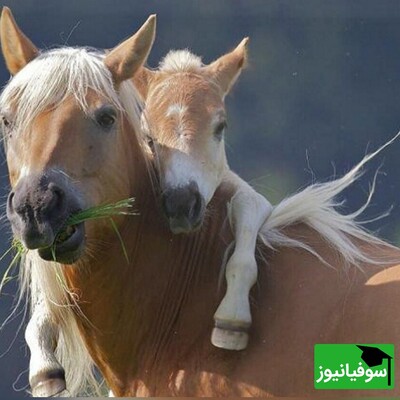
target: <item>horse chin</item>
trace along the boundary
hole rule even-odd
[[[203,220],[202,218],[199,219],[193,223],[191,222],[186,218],[169,218],[169,225],[170,229],[173,234],[189,234],[197,232],[201,228]]]
[[[55,261],[62,264],[72,264],[78,261],[84,253],[85,243],[85,228],[83,223],[81,223],[72,227],[70,232],[61,232],[61,235],[65,235],[63,239],[59,239],[54,242],[52,246],[44,248],[38,249],[39,256],[46,261]],[[58,236],[60,238],[60,232]]]

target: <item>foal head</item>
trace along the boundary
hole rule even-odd
[[[62,263],[73,263],[82,255],[85,247],[85,238],[98,237],[105,226],[96,222],[85,228],[83,223],[66,228],[66,222],[71,215],[87,207],[120,200],[131,196],[128,169],[133,129],[139,126],[139,109],[135,100],[135,91],[130,80],[146,59],[154,40],[155,28],[155,16],[150,17],[138,32],[106,55],[94,50],[83,48],[62,48],[41,53],[20,30],[8,9],[3,8],[0,27],[2,51],[8,68],[13,77],[0,96],[0,109],[11,187],[7,205],[7,213],[15,236],[29,249],[38,249],[40,256],[47,260],[52,259],[55,250],[56,260]],[[127,104],[131,105],[128,113]]]
[[[224,134],[227,124],[227,118],[224,103],[224,98],[239,75],[246,61],[246,48],[248,39],[244,39],[235,50],[221,57],[209,65],[203,65],[200,58],[187,51],[172,51],[165,57],[157,71],[151,71],[143,67],[134,79],[136,85],[145,101],[144,111],[142,115],[142,128],[147,134],[157,156],[161,187],[163,195],[163,207],[173,233],[190,232],[199,227],[203,220],[205,208],[220,184],[227,167],[224,144]]]

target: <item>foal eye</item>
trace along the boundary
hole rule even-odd
[[[214,134],[218,140],[221,140],[224,132],[227,126],[226,120],[218,124],[215,129]]]
[[[152,137],[148,135],[147,134],[146,140],[147,138],[147,144],[148,142],[149,146],[154,146],[154,141]]]
[[[116,114],[114,110],[115,109],[109,108],[98,111],[95,116],[96,120],[96,121],[101,127],[105,129],[109,129],[115,124],[116,120]]]
[[[151,150],[154,151],[154,140],[150,135],[146,135],[146,137],[147,143]]]

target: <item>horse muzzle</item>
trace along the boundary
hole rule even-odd
[[[85,241],[85,229],[83,224],[67,226],[67,221],[70,216],[83,208],[78,195],[65,175],[56,171],[49,171],[43,174],[31,175],[23,177],[9,194],[7,204],[7,216],[11,224],[14,236],[21,241],[26,248],[30,250],[37,249],[40,256],[47,261],[53,260],[65,264],[70,264],[76,261],[83,252]]]
[[[198,186],[195,182],[191,182],[189,185],[175,188],[170,188],[165,190],[162,197],[162,203],[165,214],[168,220],[170,229],[174,234],[183,233],[189,233],[197,230],[203,222],[205,210],[205,200],[199,191]]]

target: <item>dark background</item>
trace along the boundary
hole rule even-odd
[[[47,48],[62,44],[110,48],[134,32],[145,20],[150,13],[158,13],[158,34],[148,65],[156,67],[160,59],[171,48],[190,48],[207,63],[232,48],[245,36],[250,36],[250,67],[244,73],[228,99],[229,131],[227,135],[227,152],[232,168],[275,202],[315,180],[325,180],[344,173],[360,160],[368,149],[373,150],[393,136],[400,128],[400,2],[387,0],[291,0],[161,0],[157,1],[121,0],[25,0],[3,2],[11,8],[20,26],[38,47]],[[343,212],[353,211],[364,202],[375,171],[382,164],[375,197],[365,218],[373,217],[394,205],[391,217],[372,224],[370,228],[393,243],[400,244],[400,207],[397,200],[400,192],[400,141],[393,145],[368,166],[366,175],[344,194],[346,201]],[[0,332],[0,395],[4,398],[22,397],[27,380],[28,352],[21,335],[12,343],[22,317],[18,317]],[[9,313],[15,287],[11,282],[0,297],[0,321],[4,320]],[[7,192],[8,183],[6,166],[3,161],[0,173],[2,199]],[[9,231],[5,223],[0,235],[0,252],[9,246]],[[0,81],[4,85],[10,76],[0,63]],[[7,268],[7,261],[1,261],[1,274]]]

